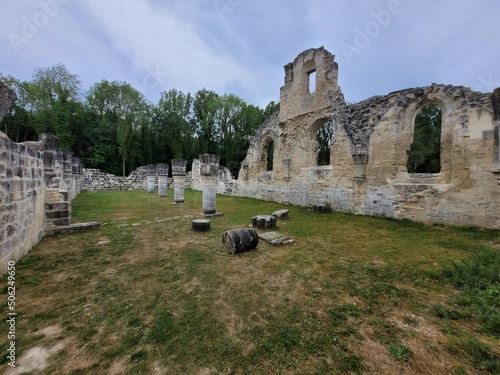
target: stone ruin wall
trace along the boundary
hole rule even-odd
[[[219,194],[237,196],[239,195],[239,188],[240,184],[234,178],[226,167],[219,165],[217,172],[217,193]],[[201,177],[200,160],[195,158],[192,163],[192,167],[191,171],[187,174],[186,179],[186,187],[194,190],[203,191],[203,185]]]
[[[337,83],[338,67],[332,54],[322,48],[303,51],[293,62],[285,66],[285,82],[280,94],[280,110],[264,122],[253,137],[238,177],[236,188],[231,180],[231,194],[300,205],[329,204],[335,210],[355,213],[408,219],[421,222],[469,225],[500,229],[500,165],[498,144],[500,89],[488,94],[473,91],[465,87],[433,84],[425,87],[397,91],[384,96],[376,96],[355,104],[347,104]],[[442,112],[441,151],[441,172],[434,174],[409,174],[406,166],[413,135],[416,114],[425,104],[436,103]],[[329,166],[317,166],[317,131],[330,120],[334,128],[334,143],[331,148]],[[271,139],[274,144],[273,171],[266,171],[267,147]],[[310,71],[316,71],[316,91],[308,93]]]
[[[12,260],[16,261],[30,250],[50,229],[59,226],[71,224],[71,200],[78,195],[81,189],[81,166],[79,159],[72,157],[72,153],[58,149],[59,139],[46,134],[41,134],[39,141],[18,143],[10,141],[4,133],[0,132],[0,204],[1,208],[0,221],[0,272],[4,272],[7,267],[7,262]]]
[[[147,178],[147,166],[142,166],[131,172],[128,177],[119,177],[115,175],[103,172],[98,169],[83,169],[83,173],[82,190],[89,191],[102,191],[125,190],[146,190]],[[167,187],[171,188],[174,179],[170,178],[167,181]],[[155,174],[155,190],[158,185],[158,176]]]
[[[280,92],[280,110],[265,121],[255,133],[237,179],[233,179],[226,168],[219,166],[217,192],[221,194],[250,197],[300,205],[329,204],[335,210],[353,213],[401,218],[424,222],[480,226],[490,228],[500,228],[500,154],[499,150],[500,88],[489,94],[480,93],[461,86],[437,85],[398,91],[384,96],[376,96],[355,104],[346,103],[337,82],[338,68],[333,55],[322,48],[303,51],[293,62],[285,66],[285,83]],[[125,179],[93,169],[83,169],[81,163],[70,152],[59,150],[57,138],[42,133],[38,142],[13,143],[0,132],[0,270],[5,270],[8,260],[16,260],[29,251],[52,227],[69,224],[71,220],[71,200],[82,190],[141,190],[146,188],[146,167],[140,167]],[[441,172],[434,174],[408,174],[406,164],[413,137],[415,116],[423,106],[432,102],[442,109]],[[328,121],[333,122],[334,138],[328,166],[316,166],[316,136],[318,129]],[[0,121],[16,98],[15,93],[0,82]],[[199,160],[194,160],[191,172],[186,177],[186,187],[202,190]],[[266,170],[267,147],[272,139],[274,143],[273,169]],[[309,94],[309,74],[316,71],[316,90]],[[170,189],[173,182],[168,179]]]

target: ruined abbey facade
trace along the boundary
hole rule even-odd
[[[237,179],[233,179],[226,167],[219,167],[216,188],[219,193],[237,196],[244,196],[300,205],[326,205],[337,211],[408,219],[423,222],[500,228],[500,154],[499,149],[500,87],[491,93],[476,92],[464,87],[438,85],[402,90],[383,96],[376,96],[355,104],[347,104],[337,83],[338,68],[333,55],[322,48],[305,50],[285,67],[285,83],[281,89],[280,110],[269,117],[255,133]],[[41,134],[37,142],[14,143],[0,131],[0,273],[5,271],[7,262],[18,259],[28,251],[46,234],[71,224],[71,201],[82,190],[133,190],[146,188],[146,167],[141,167],[125,179],[94,170],[84,170],[80,161],[69,152],[58,149],[59,139],[47,134]],[[415,119],[420,110],[429,103],[438,106],[442,116],[439,146],[439,170],[434,173],[410,173],[407,167],[408,155],[415,137]],[[331,131],[328,165],[318,165],[318,132],[328,123]],[[0,81],[0,122],[16,98],[15,93]],[[199,190],[203,188],[200,161],[196,159],[185,181],[187,187]]]
[[[246,158],[242,164],[234,194],[300,205],[327,204],[334,210],[359,214],[378,215],[424,222],[500,228],[500,163],[499,152],[500,88],[491,93],[476,92],[464,87],[438,85],[402,90],[383,96],[376,96],[355,104],[347,104],[337,82],[338,68],[333,55],[322,48],[307,50],[299,54],[292,63],[285,65],[285,81],[280,93],[280,110],[260,126],[253,138]],[[416,115],[427,104],[437,104],[442,114],[439,173],[409,173],[407,168],[408,154],[413,141]],[[318,166],[317,155],[318,144],[316,136],[320,128],[329,122],[333,131],[329,165]],[[310,79],[315,79],[314,92],[310,87]],[[275,149],[269,161],[269,147]]]

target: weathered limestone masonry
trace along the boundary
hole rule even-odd
[[[74,158],[71,152],[58,150],[59,140],[55,137],[45,134],[40,134],[39,142],[12,143],[5,134],[0,131],[0,273],[5,272],[9,260],[17,260],[31,249],[46,234],[58,227],[71,224],[71,200],[80,192],[82,167],[78,158]],[[2,118],[15,99],[15,94],[0,81],[0,118]]]
[[[239,181],[234,179],[230,172],[226,167],[219,165],[216,173],[217,179],[214,183],[216,183],[216,191],[220,194],[238,196],[239,187],[240,185]],[[187,173],[185,185],[194,190],[201,191],[203,188],[201,176],[201,170],[200,159],[193,159],[192,165],[191,172]]]
[[[171,159],[172,169],[172,173],[174,181],[174,204],[184,204],[184,197],[186,174],[186,167],[187,161],[182,159]]]
[[[45,189],[44,176],[43,147],[37,142],[26,142],[22,144],[12,142],[0,131],[0,204],[1,208],[0,219],[0,273],[4,273],[7,268],[7,262],[11,260],[15,261],[28,252],[44,236],[46,223],[44,205],[44,195]]]
[[[200,164],[200,170],[202,185],[202,195],[203,215],[216,215],[216,196],[217,190],[218,170],[220,158],[219,156],[211,154],[203,154],[199,156]]]
[[[18,259],[29,251],[44,235],[54,231],[62,226],[71,225],[71,200],[81,191],[81,165],[78,158],[73,158],[71,153],[57,149],[59,139],[46,134],[41,134],[38,142],[32,142],[16,143],[9,140],[4,133],[0,132],[0,204],[1,208],[0,225],[0,272],[5,272],[8,261]]]
[[[78,158],[72,157],[72,152],[59,150],[59,139],[51,135],[45,134],[40,134],[39,139],[41,143],[43,151],[43,172],[45,191],[44,190],[45,202],[45,228],[47,233],[52,233],[58,226],[67,226],[71,224],[71,201],[80,193],[82,186],[82,166]]]
[[[78,195],[82,186],[82,165],[79,159],[74,157],[71,152],[59,150],[59,138],[46,134],[40,134],[38,142],[12,143],[5,134],[0,131],[0,274],[6,271],[8,261],[17,260],[26,253],[47,234],[62,230],[69,231],[99,227],[100,223],[87,223],[71,225],[71,200]],[[13,92],[0,81],[0,121],[16,98]]]
[[[166,197],[167,195],[167,182],[168,178],[169,166],[168,164],[159,164],[156,166],[157,176],[158,196],[161,197]],[[153,182],[153,187],[154,185],[154,180]]]
[[[237,188],[232,181],[231,194],[302,205],[329,204],[335,210],[364,214],[403,218],[424,222],[469,225],[500,229],[500,162],[499,158],[500,88],[489,94],[472,91],[466,87],[435,84],[425,87],[402,90],[383,96],[376,96],[355,104],[347,104],[337,83],[338,67],[332,54],[321,47],[301,52],[293,62],[285,66],[285,82],[280,95],[280,110],[260,126],[253,138],[239,174]],[[413,141],[415,117],[421,107],[431,103],[438,105],[442,112],[441,143],[441,171],[434,174],[411,174],[407,172],[408,152]],[[331,122],[334,130],[334,140],[330,154],[330,166],[317,166],[317,132],[326,122]],[[271,172],[266,169],[267,149],[272,141],[274,145],[273,167]],[[314,92],[309,92],[309,80],[312,76],[315,71],[316,83]]]
[[[147,190],[147,166],[142,166],[131,172],[129,176],[125,177],[118,177],[115,175],[103,172],[98,169],[83,169],[83,177],[82,190],[87,191],[102,191],[125,190]],[[173,183],[173,179],[169,178],[167,180],[167,188],[170,188]],[[154,187],[158,185],[158,176],[153,176]]]

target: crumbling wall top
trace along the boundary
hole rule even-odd
[[[338,86],[338,64],[333,60],[336,57],[322,47],[305,50],[295,58],[293,62],[284,66],[285,74],[284,85],[281,89],[280,96],[280,119],[284,121],[308,113],[324,109],[329,106],[330,101],[332,97],[332,93],[336,94],[340,93]]]

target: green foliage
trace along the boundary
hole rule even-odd
[[[38,139],[38,133],[47,132],[60,138],[60,147],[71,151],[82,160],[85,167],[95,168],[118,175],[126,175],[141,165],[170,162],[173,158],[187,159],[189,164],[202,153],[213,153],[221,156],[221,165],[226,166],[234,176],[239,172],[240,164],[246,155],[251,136],[265,118],[279,109],[279,104],[271,102],[264,110],[246,103],[240,98],[232,94],[221,95],[203,88],[193,95],[174,89],[162,93],[157,104],[148,103],[144,96],[129,84],[125,82],[103,80],[93,85],[84,96],[81,92],[81,83],[78,75],[71,73],[62,63],[46,68],[38,68],[34,71],[32,80],[24,82],[13,77],[0,75],[1,79],[16,91],[18,99],[6,116],[0,127],[12,140],[19,142]]]
[[[469,334],[464,337],[456,339],[454,344],[450,349],[461,352],[468,361],[480,369],[492,374],[500,374],[500,356],[488,345],[482,342],[476,337]]]
[[[274,154],[274,143],[272,140],[267,144],[266,169],[267,171],[271,171],[273,170]]]
[[[443,274],[447,281],[459,288],[465,291],[482,290],[486,290],[495,285],[499,285],[500,281],[500,252],[495,250],[486,248],[476,253],[469,259],[457,261],[450,260],[451,265],[445,269]]]
[[[319,166],[330,165],[330,154],[331,148],[334,142],[334,128],[332,122],[328,122],[322,126],[319,130],[316,136],[316,140],[318,145],[317,156],[317,165]]]
[[[408,156],[407,168],[409,173],[439,173],[441,168],[440,164],[441,142],[441,128],[442,114],[440,108],[434,104],[430,104],[423,107],[417,115],[415,121],[413,142],[409,151]]]
[[[471,311],[480,322],[482,331],[496,338],[500,338],[500,268],[500,253],[495,250],[487,248],[479,251],[469,259],[457,261],[450,261],[451,264],[443,270],[442,276],[444,281],[449,283],[462,291],[460,297],[456,299],[456,304],[469,308]]]
[[[404,345],[400,344],[389,344],[388,346],[388,350],[390,354],[398,360],[407,361],[411,358],[413,354],[411,350],[411,349]]]
[[[466,314],[465,314],[458,310],[450,308],[446,306],[442,303],[437,303],[432,305],[431,306],[431,311],[437,316],[443,319],[452,320],[456,320],[461,319],[467,317]]]

